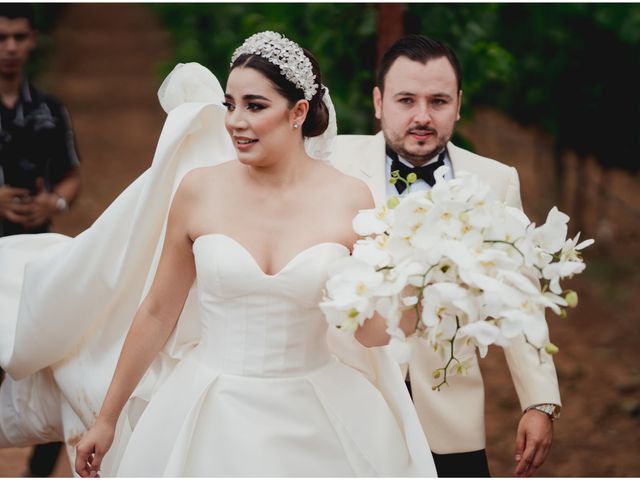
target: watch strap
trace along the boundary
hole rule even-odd
[[[544,413],[548,415],[551,420],[553,421],[557,420],[560,416],[561,407],[559,405],[548,403],[544,404],[539,404],[528,407],[524,412],[534,409]]]

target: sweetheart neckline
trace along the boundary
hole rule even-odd
[[[228,235],[219,233],[211,233],[198,236],[193,242],[192,249],[199,240],[204,237],[218,237],[225,238],[240,247],[251,260],[260,273],[265,277],[270,278],[275,278],[277,277],[286,270],[300,257],[305,253],[311,251],[315,248],[328,245],[340,247],[350,253],[350,250],[343,244],[336,242],[331,242],[329,241],[316,243],[298,252],[286,262],[284,266],[278,271],[272,274],[267,273],[263,270],[253,254],[240,242],[234,238]]]

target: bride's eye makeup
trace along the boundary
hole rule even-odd
[[[262,110],[266,108],[266,105],[250,102],[252,103],[248,103],[246,109],[252,111],[258,111]]]
[[[235,105],[227,101],[223,101],[222,104],[228,111],[232,111],[235,109]]]

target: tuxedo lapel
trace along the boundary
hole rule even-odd
[[[356,168],[358,169],[357,176],[364,179],[370,187],[376,206],[381,206],[386,204],[386,154],[384,137],[382,132],[378,132],[368,144],[361,152],[355,152],[362,160],[354,162]]]
[[[483,157],[458,147],[449,142],[447,148],[455,175],[463,170],[476,175],[491,188],[494,198],[501,201],[505,201],[514,206],[521,208],[518,177],[516,170],[489,158]],[[510,191],[516,191],[514,195],[510,195]]]
[[[454,177],[459,171],[463,171],[462,170],[474,173],[478,173],[479,166],[465,150],[461,149],[448,141],[447,148],[448,155],[452,165]]]

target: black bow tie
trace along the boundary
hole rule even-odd
[[[447,151],[440,152],[437,161],[421,167],[416,167],[412,168],[399,161],[398,154],[387,146],[387,155],[392,159],[391,172],[396,171],[397,170],[402,178],[406,179],[409,173],[413,173],[416,174],[417,178],[425,181],[429,186],[433,186],[435,183],[434,173],[437,168],[444,165],[444,159]],[[399,194],[402,194],[406,187],[406,183],[399,181],[394,184]]]

